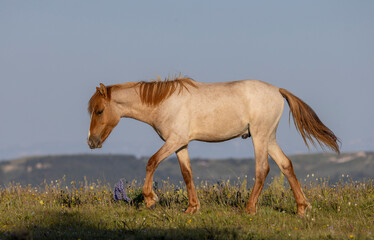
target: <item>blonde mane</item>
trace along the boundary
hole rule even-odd
[[[187,85],[197,88],[194,80],[188,77],[183,77],[180,75],[172,79],[165,78],[164,82],[159,75],[156,80],[152,80],[151,82],[146,82],[144,81],[136,83],[139,87],[139,93],[142,103],[149,105],[156,106],[169,97],[176,91],[179,90],[178,93],[179,94],[185,89],[188,91]]]

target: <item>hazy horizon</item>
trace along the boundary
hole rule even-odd
[[[69,1],[34,1],[30,2],[0,1],[0,105],[1,109],[0,132],[0,160],[17,158],[22,156],[85,153],[96,153],[131,154],[137,156],[150,156],[162,146],[162,142],[151,127],[131,119],[123,119],[100,150],[90,150],[86,143],[89,121],[87,102],[101,81],[106,85],[130,81],[138,81],[181,73],[201,82],[218,82],[245,79],[258,79],[286,89],[302,99],[314,109],[320,118],[342,141],[341,152],[374,151],[373,103],[374,73],[374,1],[314,1],[310,2],[280,1],[190,1],[186,2],[162,1]],[[191,157],[217,158],[238,157],[253,157],[253,142],[239,138],[223,143],[192,142],[189,146]],[[279,125],[277,139],[286,154],[321,152],[321,148],[313,148],[309,151],[292,123],[288,125],[288,107],[286,107]]]

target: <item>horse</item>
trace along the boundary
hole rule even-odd
[[[131,118],[150,124],[164,142],[163,146],[147,162],[145,182],[142,191],[147,208],[153,208],[158,199],[152,188],[154,172],[160,163],[175,151],[187,189],[189,204],[185,212],[191,214],[199,211],[200,205],[194,185],[188,150],[189,141],[219,142],[228,140],[238,137],[252,137],[255,155],[255,182],[249,199],[245,207],[246,213],[255,214],[257,210],[257,200],[262,190],[269,170],[268,155],[276,162],[282,172],[287,178],[293,192],[297,207],[298,215],[303,216],[311,206],[304,194],[293,169],[292,163],[279,146],[276,140],[276,132],[278,124],[284,109],[285,99],[289,106],[295,126],[309,149],[309,143],[318,144],[323,148],[328,147],[339,154],[339,140],[332,131],[323,124],[313,109],[300,99],[288,91],[259,80],[245,80],[215,83],[203,83],[181,75],[176,77],[149,81],[131,82],[107,86],[101,83],[89,101],[88,110],[91,118],[87,142],[91,149],[100,148],[122,117]]]

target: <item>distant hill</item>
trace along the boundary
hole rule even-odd
[[[61,179],[65,176],[67,184],[74,180],[82,182],[85,176],[89,182],[100,180],[112,184],[123,178],[129,181],[135,179],[139,182],[143,182],[145,175],[145,169],[148,158],[137,158],[131,155],[90,155],[69,155],[29,157],[0,162],[0,185],[3,186],[12,182],[24,184],[39,185],[45,181],[48,183],[53,180]],[[354,180],[361,180],[365,178],[372,178],[374,175],[374,152],[357,152],[355,153],[344,153],[340,155],[329,153],[295,155],[290,156],[297,176],[303,183],[309,173],[309,180],[313,174],[314,178],[319,177],[329,177],[330,181],[334,182],[341,178],[342,174],[347,175]],[[190,160],[196,185],[201,181],[215,182],[230,179],[235,182],[239,176],[242,180],[247,174],[248,180],[254,178],[255,163],[254,159],[207,159],[200,158]],[[168,180],[177,184],[181,181],[183,181],[177,159],[173,158],[169,158],[161,163],[155,174],[155,181],[162,182],[162,180]],[[280,171],[274,161],[270,159],[270,172],[268,178],[279,175]]]

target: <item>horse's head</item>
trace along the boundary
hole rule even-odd
[[[89,102],[88,110],[91,116],[91,120],[90,125],[87,142],[91,149],[97,148],[101,148],[103,143],[120,120],[120,115],[118,111],[111,100],[111,89],[107,87],[100,83],[100,87],[97,87],[95,94],[91,98]]]

